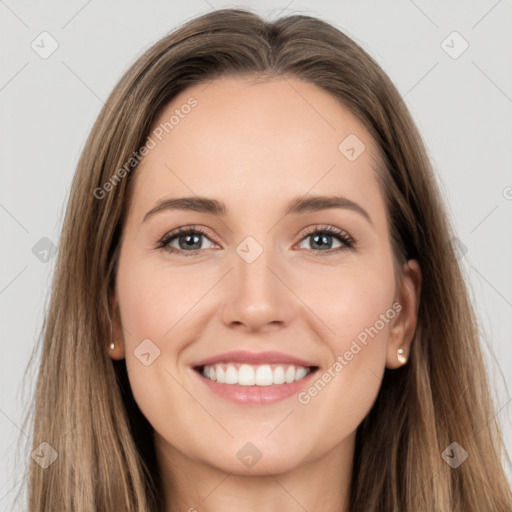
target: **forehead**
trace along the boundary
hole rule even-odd
[[[309,193],[351,195],[354,200],[375,202],[379,193],[375,172],[378,162],[376,147],[366,129],[334,96],[315,85],[293,78],[275,78],[267,80],[226,77],[207,83],[197,84],[184,90],[165,107],[154,122],[149,135],[154,145],[135,172],[134,202],[146,204],[164,196],[200,195],[218,198],[229,204],[244,206],[249,200],[254,206],[273,205],[290,198]]]

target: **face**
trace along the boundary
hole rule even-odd
[[[123,230],[114,301],[122,326],[115,331],[116,348],[110,357],[126,359],[131,388],[137,404],[154,429],[159,453],[239,474],[273,473],[295,469],[317,460],[350,452],[356,430],[376,399],[385,367],[398,368],[397,349],[402,345],[407,355],[416,320],[419,271],[414,261],[404,273],[400,286],[396,286],[384,198],[376,180],[377,151],[367,131],[330,94],[311,84],[294,79],[255,82],[240,78],[225,78],[191,87],[180,94],[161,113],[151,130],[152,147],[136,171],[132,200]],[[192,198],[186,202],[164,202],[181,198]]]

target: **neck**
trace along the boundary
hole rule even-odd
[[[310,456],[300,465],[281,472],[272,472],[271,463],[263,468],[263,458],[254,467],[254,473],[249,475],[237,473],[238,466],[231,471],[224,471],[205,461],[191,460],[155,434],[155,440],[160,469],[163,479],[166,512],[253,512],[263,510],[267,512],[300,512],[318,510],[325,512],[347,512],[348,508],[355,441],[355,433],[320,457]]]

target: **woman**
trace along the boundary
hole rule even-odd
[[[344,34],[323,21],[305,16],[291,16],[269,23],[249,11],[224,9],[192,20],[154,45],[125,74],[102,109],[81,157],[71,190],[44,335],[42,357],[35,399],[33,459],[28,489],[30,510],[247,511],[259,510],[398,511],[511,511],[512,496],[500,461],[504,451],[480,353],[477,324],[451,242],[453,235],[422,140],[395,87],[374,60]]]

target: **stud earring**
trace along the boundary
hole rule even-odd
[[[114,348],[115,346],[113,342],[110,344],[110,350],[114,350]]]
[[[407,361],[407,359],[404,354],[404,350],[403,348],[399,348],[397,351],[397,357],[398,361],[402,364],[405,364]]]

